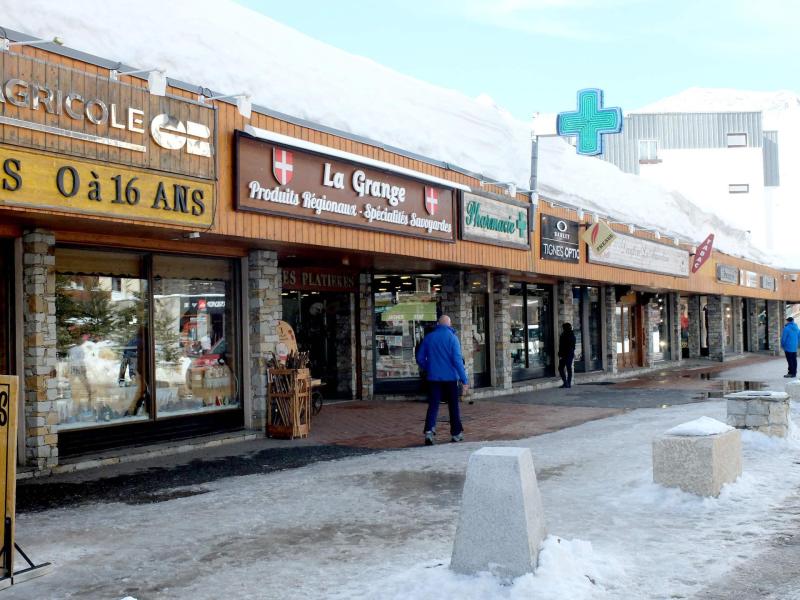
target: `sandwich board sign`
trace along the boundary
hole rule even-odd
[[[50,570],[52,566],[49,562],[35,566],[15,541],[16,466],[17,458],[16,454],[18,389],[18,377],[12,376],[0,375],[0,506],[2,510],[0,521],[0,539],[2,546],[0,553],[0,590],[44,574]],[[15,571],[14,561],[17,552],[29,566]]]

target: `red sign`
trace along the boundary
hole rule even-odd
[[[692,261],[692,273],[696,273],[705,263],[711,255],[714,239],[714,235],[712,232],[697,249]]]
[[[293,164],[293,154],[283,149],[276,148],[273,149],[273,173],[277,181],[282,185],[286,185],[292,181],[294,167]]]
[[[425,206],[426,210],[431,216],[435,216],[437,210],[439,193],[438,189],[431,187],[425,186]]]

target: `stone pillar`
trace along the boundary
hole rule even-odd
[[[512,378],[510,340],[511,329],[510,324],[510,279],[508,275],[496,273],[493,277],[493,296],[494,348],[494,361],[493,365],[494,377],[494,386],[501,389],[510,389],[512,385]]]
[[[681,317],[680,296],[677,292],[668,294],[670,326],[670,338],[669,342],[670,352],[671,361],[682,362],[681,331]]]
[[[651,314],[651,304],[649,303],[641,307],[643,308],[642,313],[643,322],[642,326],[643,334],[643,338],[641,342],[643,345],[643,362],[645,367],[653,367],[655,362],[652,350],[652,341],[651,330],[653,322]]]
[[[23,361],[24,371],[25,426],[25,461],[39,470],[58,465],[58,435],[56,431],[58,416],[55,404],[58,392],[56,373],[56,342],[55,275],[55,237],[51,232],[36,229],[23,234],[23,288],[24,304],[23,317],[24,351]]]
[[[744,325],[742,313],[742,307],[743,299],[739,297],[732,298],[732,303],[734,339],[734,349],[735,353],[740,354],[744,352]]]
[[[360,387],[362,400],[371,400],[374,396],[374,349],[373,345],[374,335],[374,301],[372,291],[372,276],[368,273],[364,273],[359,276],[359,315],[361,378]]]
[[[442,278],[442,284],[440,293],[442,314],[450,316],[452,327],[456,330],[461,346],[462,354],[470,384],[474,384],[473,361],[472,326],[472,305],[473,297],[466,288],[464,274],[460,272],[444,272]]]
[[[769,349],[773,354],[777,355],[781,353],[780,340],[784,323],[783,315],[781,311],[780,302],[775,300],[767,300],[768,337],[769,339]]]
[[[756,300],[752,298],[745,298],[744,300],[748,317],[748,321],[745,334],[749,342],[749,352],[757,352],[761,349],[759,348],[758,329],[758,320]]]
[[[688,316],[689,322],[688,342],[689,350],[689,358],[699,358],[701,355],[701,321],[704,317],[700,307],[700,300],[699,296],[690,296],[688,300],[688,308],[689,312]]]
[[[619,319],[616,313],[616,294],[614,286],[608,286],[604,288],[604,315],[606,338],[605,353],[606,351],[606,370],[611,373],[618,373],[617,350],[617,344],[620,338],[619,323]]]
[[[709,356],[710,360],[723,361],[725,357],[725,339],[724,312],[722,302],[722,297],[718,295],[707,295],[708,336]]]
[[[558,321],[558,326],[557,333],[561,333],[561,328],[564,323],[568,322],[575,325],[575,320],[572,291],[572,282],[558,282],[556,295],[557,299]]]
[[[249,331],[251,374],[251,389],[252,397],[250,405],[251,415],[249,421],[253,429],[263,429],[265,425],[267,395],[266,362],[271,352],[275,352],[278,340],[277,333],[277,321],[282,320],[282,307],[281,296],[282,284],[280,270],[278,266],[277,253],[265,250],[251,250],[248,259],[248,277]]]

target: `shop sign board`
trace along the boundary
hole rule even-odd
[[[16,490],[16,455],[17,415],[16,417],[18,386],[18,377],[0,375],[0,476],[2,483],[2,490],[0,490],[0,504],[2,504],[2,515],[0,515],[0,542],[3,546],[3,559],[0,563],[0,579],[10,578],[13,574],[15,512]]]
[[[756,288],[760,287],[759,275],[754,272],[740,269],[739,274],[739,285],[745,287],[752,288]]]
[[[705,239],[701,245],[697,247],[692,263],[692,273],[696,273],[707,261],[710,258],[712,250],[715,235],[712,233]]]
[[[735,267],[728,265],[717,263],[717,280],[722,283],[737,284],[739,283],[739,269]]]
[[[101,163],[98,159],[93,161],[18,149],[0,145],[0,206],[35,208],[64,212],[205,228],[213,224],[215,183],[208,181]]]
[[[620,267],[640,271],[656,273],[681,277],[689,277],[689,257],[688,252],[679,248],[627,235],[617,234],[617,238],[601,256],[589,246],[589,262],[594,263]]]
[[[540,242],[541,259],[573,263],[580,263],[580,249],[579,222],[560,218],[550,215],[541,214]]]
[[[530,231],[529,222],[531,205],[492,194],[479,194],[463,191],[461,195],[460,226],[460,239],[501,246],[525,249],[530,249]]]
[[[289,323],[285,321],[279,320],[276,327],[277,331],[278,341],[276,348],[279,360],[285,363],[286,360],[289,354],[298,352],[298,348],[295,334],[293,329]]]
[[[235,206],[237,210],[254,212],[400,235],[417,237],[433,241],[455,242],[455,193],[453,188],[385,171],[339,158],[254,138],[237,130],[235,142],[236,151]]]
[[[773,291],[777,290],[776,280],[775,277],[767,275],[761,275],[761,288]]]
[[[583,236],[584,240],[591,249],[596,253],[602,255],[613,243],[617,235],[605,222],[598,221],[587,228]]]
[[[47,152],[90,159],[102,163],[111,163],[207,179],[215,179],[216,112],[212,107],[183,98],[151,95],[146,88],[112,80],[107,73],[92,73],[11,52],[0,52],[0,142]]]
[[[357,291],[358,285],[358,277],[356,273],[338,271],[332,269],[281,267],[283,289],[288,290],[312,291],[350,292]]]

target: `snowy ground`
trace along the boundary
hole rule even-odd
[[[703,499],[652,484],[650,443],[654,435],[680,423],[706,415],[724,420],[724,403],[715,402],[644,410],[513,443],[533,449],[550,535],[545,543],[538,572],[504,587],[488,576],[473,578],[453,575],[447,570],[467,458],[480,444],[449,444],[322,463],[279,473],[223,479],[194,490],[200,494],[152,504],[103,504],[22,515],[18,522],[18,539],[35,558],[55,562],[55,572],[12,590],[13,598],[149,599],[288,598],[379,599],[440,598],[633,599],[690,598],[769,546],[770,539],[793,532],[795,512],[780,509],[800,487],[800,467],[796,462],[800,440],[774,441],[760,434],[744,433],[744,475],[717,499]]]

